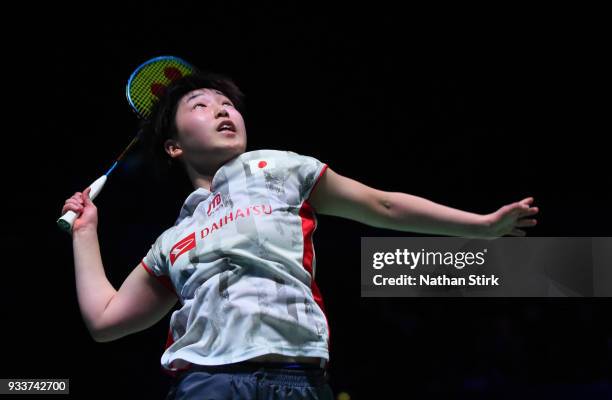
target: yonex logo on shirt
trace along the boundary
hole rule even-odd
[[[196,243],[195,232],[191,233],[191,234],[180,241],[173,246],[170,252],[170,260],[172,266],[177,258],[184,253],[196,247]]]

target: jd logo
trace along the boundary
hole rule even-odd
[[[221,204],[221,196],[218,192],[209,204],[207,214],[209,216],[217,210]]]

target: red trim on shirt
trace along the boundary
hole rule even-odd
[[[312,237],[317,225],[314,209],[307,200],[303,202],[299,212],[302,222],[303,241],[304,245],[303,252],[303,266],[309,273],[311,277],[311,290],[315,301],[322,310],[325,317],[328,333],[328,348],[331,352],[331,332],[329,328],[328,320],[324,305],[323,299],[320,291],[313,277],[313,271],[314,247]],[[311,194],[327,167],[327,165],[325,164],[312,188]]]
[[[312,234],[316,228],[316,224],[312,206],[308,202],[304,202],[299,210],[299,214],[301,218],[302,226],[304,248],[303,249],[303,266],[309,273],[312,279],[313,276],[312,263],[314,256],[314,251],[312,239]]]
[[[158,276],[148,267],[144,261],[142,259],[141,263],[145,269],[149,274],[155,278],[165,287],[178,297],[179,297],[177,294],[170,278],[166,275]]]

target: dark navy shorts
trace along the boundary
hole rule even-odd
[[[286,399],[296,400],[300,399],[333,400],[334,396],[328,382],[328,375],[325,369],[313,364],[257,362],[246,362],[216,366],[208,366],[192,365],[189,370],[179,372],[173,380],[169,391],[165,400],[216,400],[255,399],[259,400]]]

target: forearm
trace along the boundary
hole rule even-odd
[[[97,233],[95,230],[85,230],[73,232],[73,247],[75,267],[75,276],[78,301],[82,316],[91,334],[95,336],[97,329],[97,322],[100,321],[101,316],[110,301],[116,293],[115,289],[107,279],[102,262]]]
[[[473,237],[484,237],[487,223],[484,215],[468,212],[442,205],[418,196],[397,192],[386,192],[382,204],[386,217],[382,219],[382,227],[395,230],[438,235]]]

